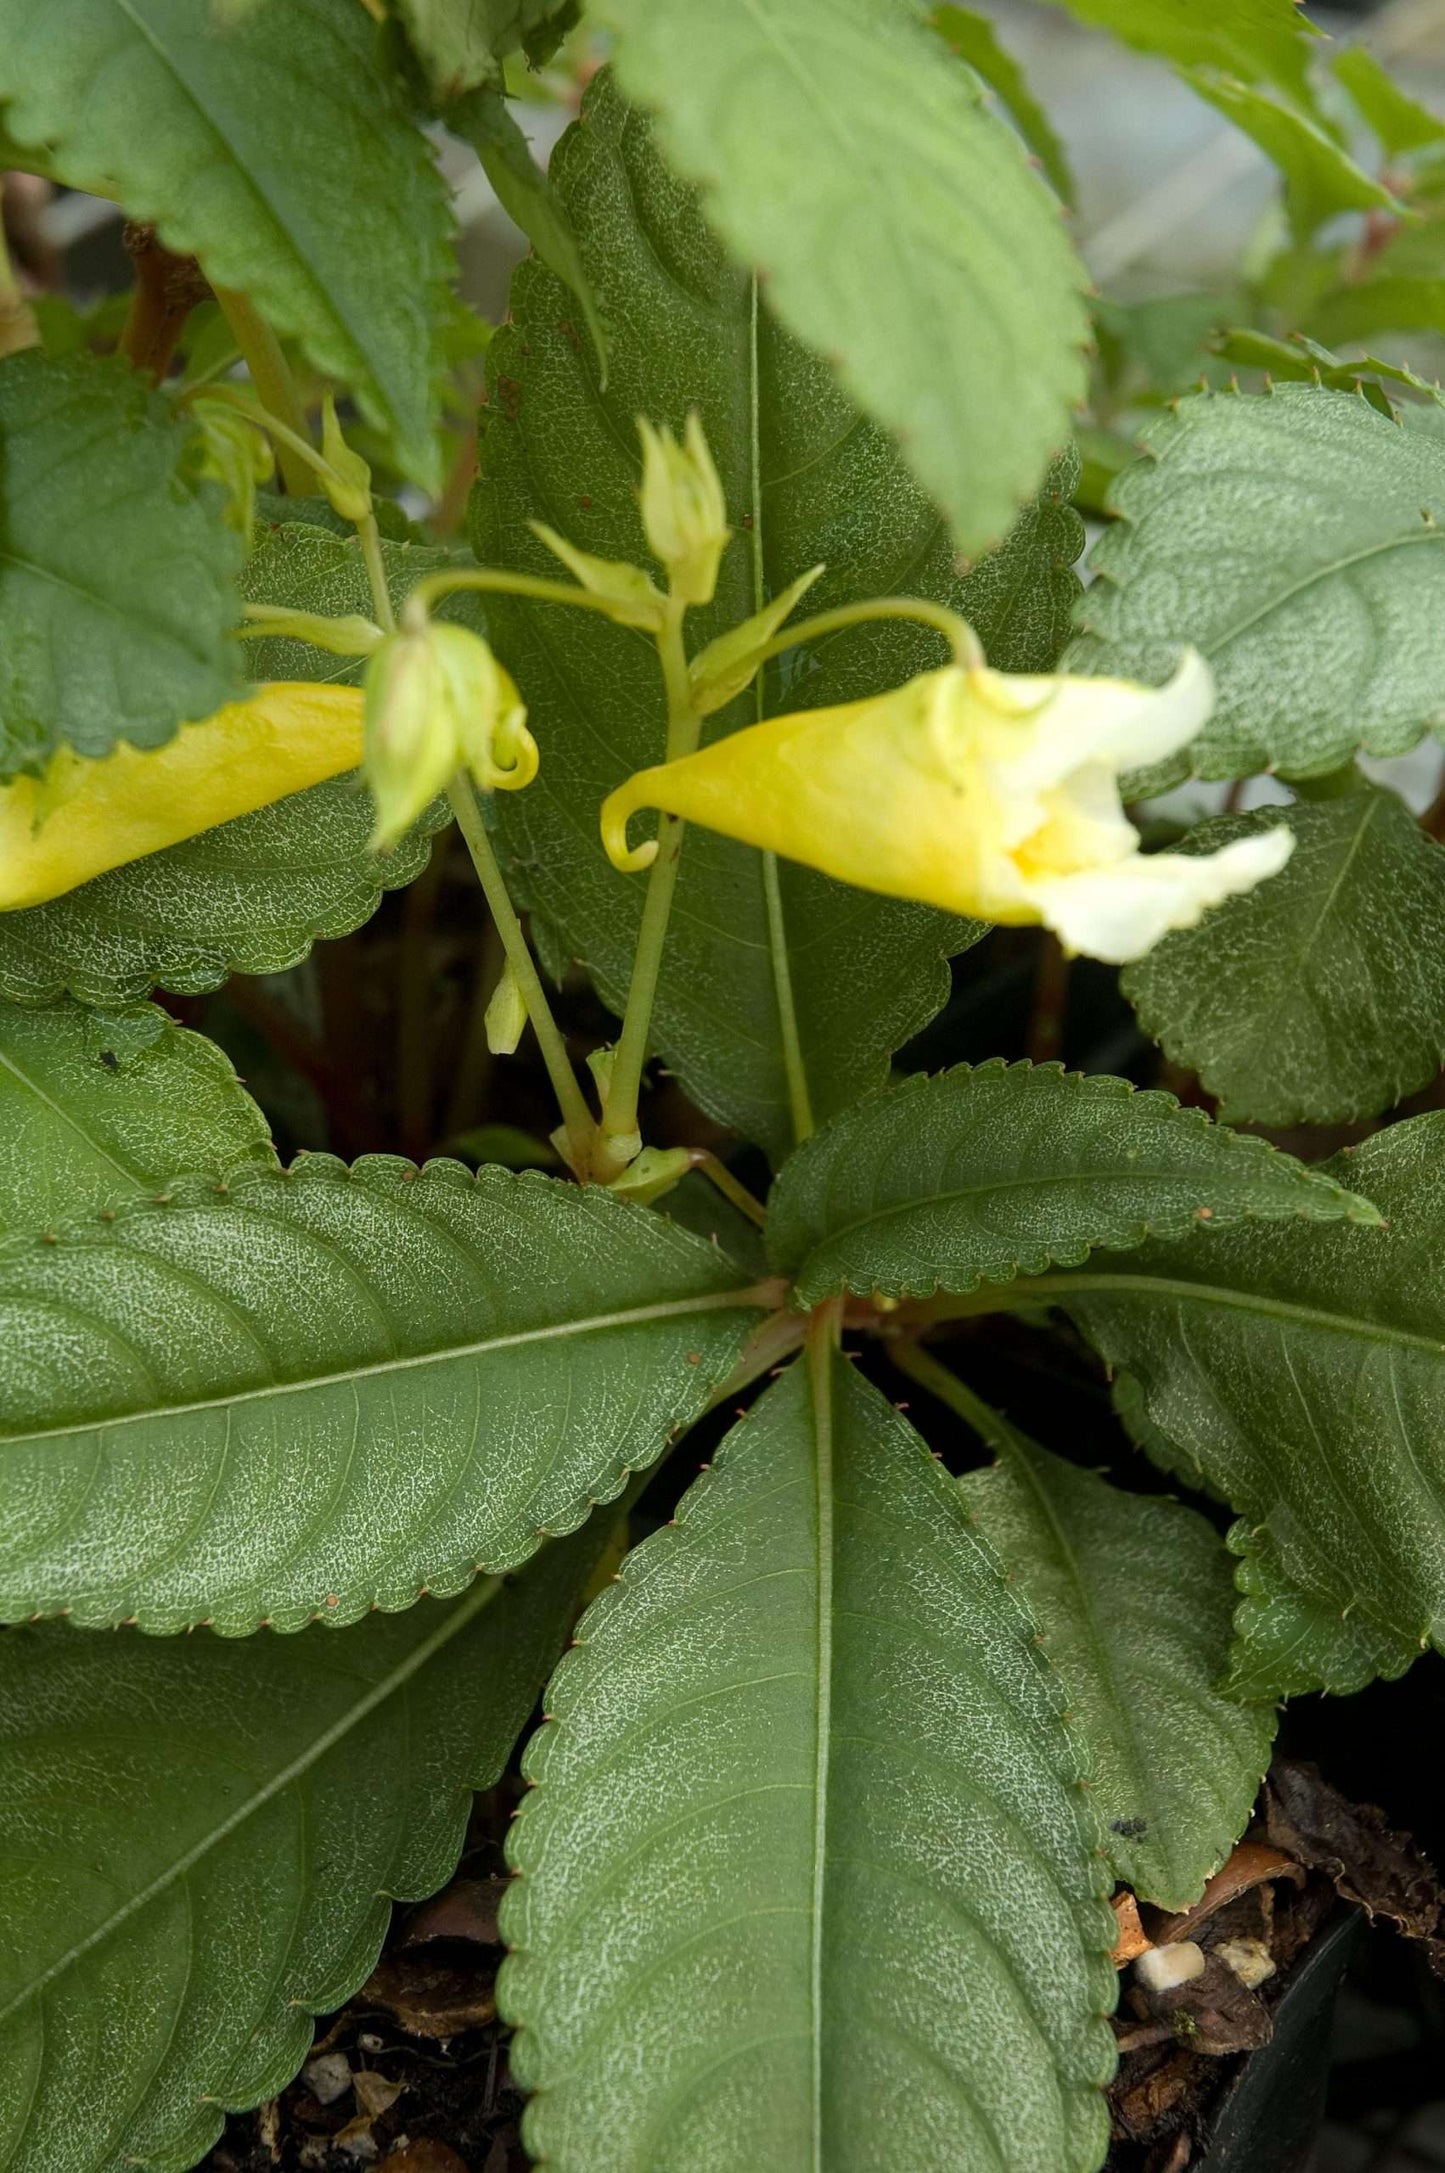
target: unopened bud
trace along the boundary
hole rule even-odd
[[[618,624],[655,632],[663,623],[667,601],[646,572],[628,562],[607,560],[582,551],[546,524],[534,520],[529,524],[542,542],[560,559],[584,589],[606,602],[606,615]]]
[[[443,672],[428,632],[390,635],[370,658],[364,677],[365,774],[377,807],[377,820],[371,843],[375,850],[388,850],[444,787],[457,767],[456,734],[445,699]]]
[[[668,571],[673,596],[688,604],[706,604],[714,595],[721,556],[729,538],[724,493],[696,412],[689,414],[681,447],[668,427],[659,431],[643,417],[637,422],[643,449],[643,472],[640,496],[641,516],[650,549]]]
[[[524,997],[509,960],[486,1009],[484,1021],[488,1048],[493,1055],[513,1055],[517,1049],[527,1022],[527,1012]]]
[[[334,510],[343,518],[355,524],[367,519],[372,512],[371,473],[368,463],[346,444],[336,413],[334,398],[328,391],[323,400],[322,417],[322,453],[329,471],[320,473],[323,489]]]
[[[525,787],[536,774],[538,758],[519,693],[485,641],[465,627],[423,620],[389,636],[371,658],[365,674],[366,773],[379,813],[372,847],[386,850],[461,768],[485,791]]]

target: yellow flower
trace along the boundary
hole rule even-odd
[[[63,749],[43,778],[21,777],[0,789],[0,911],[33,906],[77,887],[113,867],[148,855],[359,765],[362,749],[362,700],[359,690],[306,683],[274,683],[182,730],[166,745],[146,752],[124,742],[103,759],[87,761]]]
[[[1019,676],[955,665],[921,676],[893,692],[849,705],[782,716],[727,737],[686,758],[637,773],[609,797],[602,810],[603,843],[619,869],[646,867],[656,845],[627,846],[627,820],[641,807],[654,806],[871,890],[1000,923],[1044,923],[1070,951],[1120,963],[1140,956],[1170,930],[1190,926],[1210,907],[1279,871],[1294,843],[1283,826],[1226,846],[1212,855],[1142,854],[1117,791],[1119,773],[1160,761],[1192,740],[1212,713],[1213,683],[1203,658],[1187,650],[1173,679],[1160,689],[1106,678]]]
[[[384,850],[394,843],[459,770],[466,770],[483,790],[522,788],[536,776],[538,756],[518,690],[483,639],[459,625],[425,621],[388,637],[371,656],[365,672],[365,769],[379,813],[372,846]]]

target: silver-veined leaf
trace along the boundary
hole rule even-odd
[[[1087,1753],[1091,1790],[1114,1871],[1140,1898],[1172,1911],[1191,1905],[1247,1826],[1276,1730],[1273,1704],[1241,1700],[1219,1689],[1228,1667],[1235,1593],[1231,1562],[1222,1540],[1199,1513],[1176,1501],[1135,1495],[1059,1458],[1000,1420],[992,1442],[999,1462],[961,1481],[980,1529],[1008,1566],[1039,1627],[1046,1652],[1062,1679]]]
[[[1138,1092],[1122,1080],[995,1060],[978,1067],[961,1066],[930,1079],[919,1075],[836,1119],[792,1157],[769,1199],[770,1256],[796,1280],[796,1301],[803,1306],[844,1291],[925,1297],[1079,1261],[1093,1248],[1125,1249],[1149,1238],[1252,1218],[1378,1220],[1368,1203],[1257,1139],[1232,1134],[1159,1092]]]
[[[912,1430],[843,1360],[826,1351],[790,1369],[735,1431],[668,1527],[638,1548],[586,1618],[548,1693],[549,1722],[526,1754],[533,1789],[514,1826],[501,2003],[518,2026],[513,2071],[534,2093],[525,2131],[534,2155],[564,2173],[650,2173],[659,2165],[822,2167],[841,2173],[893,2163],[971,2173],[1091,2173],[1104,2155],[1112,1986],[1095,1823],[1080,1791],[1055,1689],[995,1560],[970,1531],[961,1495]]]
[[[1197,1072],[1226,1118],[1279,1126],[1372,1117],[1433,1079],[1445,1057],[1445,852],[1424,834],[1395,793],[1367,786],[1337,798],[1219,818],[1190,835],[1182,849],[1204,852],[1285,823],[1295,835],[1295,852],[1280,876],[1211,912],[1197,928],[1171,935],[1126,973],[1123,984],[1145,1030],[1161,1043],[1172,1061]]]
[[[5,1775],[0,1837],[8,1874],[0,1894],[0,2165],[9,2173],[103,2173],[134,2164],[176,2170],[195,2164],[221,2132],[225,2108],[244,2109],[282,2089],[311,2045],[312,2016],[343,2004],[373,1967],[393,1897],[419,1898],[446,1879],[462,1847],[472,1791],[498,1778],[608,1532],[601,1517],[500,1591],[483,1584],[456,1602],[368,1620],[337,1640],[316,1629],[293,1638],[148,1640],[132,1633],[100,1638],[57,1623],[0,1634],[0,1749]]]
[[[267,1122],[220,1049],[201,1035],[184,1030],[153,1006],[118,1013],[91,1013],[72,1003],[34,1009],[0,1003],[0,1237],[56,1227],[86,1206],[98,1211],[155,1190],[178,1172],[205,1172],[219,1181],[244,1166],[267,1167],[274,1163]]]
[[[1069,652],[1070,669],[1161,680],[1186,642],[1201,650],[1215,673],[1219,697],[1212,721],[1166,774],[1232,778],[1270,767],[1301,778],[1333,770],[1359,750],[1379,755],[1403,752],[1445,717],[1445,653],[1434,636],[1445,601],[1445,443],[1420,430],[1403,430],[1359,396],[1321,388],[1287,384],[1266,395],[1204,394],[1184,401],[1149,433],[1146,457],[1123,472],[1110,495],[1119,518],[1094,549],[1097,578],[1079,609],[1083,632]]]
[[[354,1620],[373,1607],[404,1608],[424,1590],[454,1594],[480,1569],[504,1570],[528,1558],[546,1534],[569,1531],[701,1413],[758,1318],[759,1299],[724,1255],[653,1213],[548,1178],[368,1156],[351,1167],[317,1155],[284,1172],[244,1172],[229,1185],[183,1180],[151,1200],[0,1253],[0,1621],[63,1611],[85,1626],[128,1620],[161,1632],[205,1621],[228,1633]]]

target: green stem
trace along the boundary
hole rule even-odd
[[[396,622],[385,571],[378,524],[374,513],[368,512],[362,521],[356,523],[364,562],[372,592],[378,622],[386,633],[394,631]]]
[[[303,497],[310,494],[312,486],[308,463],[296,449],[298,444],[309,450],[306,417],[295,382],[276,334],[259,315],[246,295],[217,287],[215,296],[241,352],[262,407],[290,433],[290,441],[278,434],[278,462],[288,495]]]
[[[776,853],[761,853],[765,910],[769,928],[769,941],[781,1046],[794,1141],[798,1146],[812,1134],[814,1124],[805,1058],[802,1049],[792,983],[791,963],[786,938],[778,861]]]
[[[563,1118],[569,1164],[580,1177],[588,1174],[597,1129],[574,1073],[488,833],[470,780],[459,770],[448,790],[449,801],[470,855],[506,957],[520,991]],[[381,554],[379,533],[374,514],[368,514],[357,526],[378,622],[390,633],[396,624]],[[407,600],[410,609],[417,590]]]
[[[766,1210],[762,1203],[735,1177],[718,1156],[708,1150],[693,1149],[690,1157],[693,1168],[705,1176],[724,1197],[750,1220],[761,1228],[766,1226]]]
[[[604,1176],[617,1175],[639,1152],[638,1100],[685,829],[682,819],[665,813],[659,823],[656,855],[651,866],[621,1032],[617,1043],[601,1124]],[[667,616],[658,638],[668,709],[666,759],[670,761],[690,754],[696,746],[701,721],[694,709],[682,636],[683,604],[669,597]]]
[[[447,795],[470,854],[507,959],[517,982],[561,1112],[569,1146],[568,1160],[579,1175],[586,1170],[596,1129],[549,1005],[519,919],[513,907],[470,781],[459,772]]]
[[[887,1347],[893,1363],[904,1373],[919,1383],[967,1424],[995,1454],[1002,1454],[1009,1446],[1009,1430],[1004,1420],[953,1372],[944,1366],[915,1341],[889,1338]]]
[[[980,669],[987,660],[975,631],[960,616],[941,605],[922,599],[888,596],[840,606],[783,629],[757,653],[758,666],[806,642],[857,625],[880,620],[906,620],[932,627],[948,641],[955,664],[965,669]]]
[[[0,357],[15,353],[39,344],[39,332],[32,308],[20,287],[18,278],[13,269],[2,222],[0,222]]]
[[[222,385],[205,388],[207,399],[230,405],[274,440],[290,495],[305,495],[311,488],[313,477],[320,480],[330,495],[331,485],[344,492],[347,486],[324,455],[303,435],[263,403],[252,400],[240,388]],[[368,514],[363,522],[354,523],[362,533],[363,551],[366,545],[365,522],[369,521],[377,539],[377,562],[380,566],[379,537],[374,515]],[[286,469],[287,459],[296,464],[294,471]],[[299,487],[292,479],[293,472],[301,477]]]
[[[541,577],[488,568],[469,568],[443,572],[425,577],[409,593],[406,610],[414,619],[423,620],[438,600],[458,592],[501,593],[608,613],[613,608],[609,600],[579,587]]]

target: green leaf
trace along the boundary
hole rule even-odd
[[[444,101],[482,85],[501,81],[501,62],[513,52],[547,42],[552,26],[572,12],[572,0],[398,0],[398,11],[410,41],[428,73],[434,95]]]
[[[486,88],[446,109],[446,126],[472,145],[501,206],[525,235],[544,264],[572,291],[598,358],[603,384],[607,373],[607,341],[572,223],[500,92]]]
[[[104,756],[120,739],[151,748],[172,737],[180,723],[205,717],[240,691],[239,658],[228,632],[239,616],[234,582],[240,547],[221,517],[220,494],[184,479],[190,433],[177,423],[167,402],[121,364],[82,356],[53,359],[33,350],[0,360],[0,780],[42,769],[63,744],[87,756]]]
[[[1215,68],[1246,82],[1269,81],[1288,91],[1303,108],[1313,104],[1308,81],[1312,38],[1319,34],[1293,0],[1214,0],[1206,10],[1191,0],[1053,0],[1081,22],[1108,31],[1136,49],[1160,57],[1182,68]]]
[[[968,8],[949,3],[935,7],[930,18],[931,27],[998,97],[1025,142],[1062,200],[1072,206],[1074,199],[1074,183],[1067,156],[1045,112],[1032,93],[1020,65],[1000,43],[992,19]]]
[[[472,1790],[495,1782],[565,1634],[568,1618],[608,1532],[600,1518],[500,1591],[485,1584],[453,1604],[367,1620],[336,1640],[318,1629],[289,1639],[93,1637],[60,1624],[7,1631],[0,1641],[0,1725],[6,1778],[0,1837],[9,1872],[0,1903],[0,2161],[14,2173],[90,2173],[132,2165],[178,2169],[194,2164],[221,2133],[225,2108],[245,2109],[283,2089],[310,2049],[313,2014],[341,2006],[371,1971],[394,1897],[418,1899],[446,1880],[462,1849]]]
[[[1359,749],[1376,755],[1403,752],[1445,714],[1445,650],[1435,638],[1445,587],[1445,444],[1397,426],[1356,395],[1290,384],[1263,396],[1203,394],[1183,402],[1149,434],[1146,458],[1124,472],[1110,497],[1119,519],[1094,548],[1097,579],[1079,607],[1083,633],[1068,653],[1070,669],[1162,680],[1185,642],[1200,649],[1213,668],[1219,692],[1215,716],[1180,761],[1140,782],[1153,785],[1193,768],[1200,778],[1240,777],[1271,766],[1304,778],[1337,768]]]
[[[430,834],[449,818],[440,802],[388,857],[373,856],[367,843],[375,821],[371,802],[355,776],[328,781],[143,859],[122,865],[43,905],[0,914],[0,998],[23,1003],[50,1003],[69,993],[84,1003],[111,1006],[131,1003],[157,986],[184,994],[215,989],[234,972],[254,974],[284,970],[305,957],[316,940],[348,934],[374,914],[385,890],[410,883],[428,862]]]
[[[472,540],[481,559],[556,577],[555,561],[527,524],[541,518],[599,557],[646,558],[637,505],[636,414],[680,424],[690,404],[700,409],[738,535],[724,556],[716,605],[688,616],[693,647],[739,623],[821,559],[830,567],[808,600],[818,610],[896,588],[954,605],[975,623],[996,665],[1019,671],[1050,669],[1066,636],[1082,525],[1066,502],[1077,466],[1061,461],[1044,500],[1027,510],[1005,546],[960,581],[946,530],[883,436],[846,404],[829,373],[777,328],[661,163],[646,129],[603,77],[591,87],[582,120],[553,154],[552,174],[613,334],[610,388],[602,395],[564,288],[535,262],[513,282],[512,319],[489,351],[493,405],[483,414],[482,483],[473,497]],[[888,1056],[931,1018],[946,996],[945,950],[962,948],[980,931],[923,908],[871,896],[700,830],[687,837],[654,1023],[655,1043],[696,1102],[784,1157],[793,1139],[782,1017],[792,1018],[813,1116],[822,1118],[886,1078]],[[666,703],[652,644],[593,615],[492,599],[488,622],[526,697],[543,756],[538,782],[497,809],[515,875],[561,957],[581,958],[614,1008],[622,1008],[642,907],[643,885],[612,870],[599,847],[598,810],[605,793],[663,753]],[[943,660],[936,636],[896,623],[854,629],[780,658],[756,691],[708,720],[710,737],[784,708],[857,699]]]
[[[1418,331],[1438,334],[1445,330],[1445,278],[1382,270],[1377,276],[1359,285],[1342,286],[1327,294],[1311,312],[1310,325],[1320,338],[1335,345],[1363,341],[1381,332],[1396,333]],[[1437,248],[1440,240],[1439,221],[1430,229]]]
[[[1279,1676],[1245,1645],[1237,1676],[1257,1693],[1359,1687],[1376,1672],[1396,1673],[1428,1643],[1445,1641],[1445,1323],[1440,1274],[1445,1213],[1445,1116],[1434,1114],[1396,1125],[1324,1165],[1324,1171],[1372,1199],[1386,1220],[1382,1228],[1275,1225],[1220,1232],[1193,1244],[1153,1244],[1118,1264],[1100,1262],[1032,1285],[1035,1301],[1065,1301],[1120,1379],[1120,1408],[1138,1439],[1166,1467],[1230,1503],[1243,1521],[1237,1539],[1256,1564],[1255,1588],[1277,1610],[1267,1637]],[[1281,1593],[1296,1596],[1288,1636],[1280,1626]],[[1246,1611],[1240,1629],[1249,1640],[1257,1617]]]
[[[155,1631],[206,1621],[231,1634],[408,1606],[421,1590],[455,1593],[480,1569],[507,1569],[528,1558],[546,1532],[569,1531],[698,1415],[739,1354],[760,1302],[722,1255],[653,1214],[552,1179],[436,1161],[420,1174],[396,1157],[366,1157],[352,1168],[318,1155],[276,1174],[245,1172],[226,1189],[181,1179],[157,1199],[0,1255],[0,1436],[5,1439],[0,1621],[65,1609],[82,1626],[132,1619]]]
[[[1321,123],[1265,87],[1200,69],[1183,71],[1186,82],[1255,142],[1282,173],[1291,227],[1297,240],[1307,239],[1321,223],[1344,212],[1378,208],[1399,212],[1404,208],[1391,190],[1362,169]]]
[[[376,29],[356,0],[297,0],[255,9],[230,22],[190,0],[71,0],[60,9],[0,0],[0,105],[17,140],[49,145],[56,175],[73,186],[116,197],[132,217],[153,221],[168,248],[196,256],[214,286],[243,291],[280,333],[296,335],[316,368],[353,387],[369,420],[388,433],[401,467],[428,487],[437,481],[435,382],[441,372],[434,327],[452,274],[446,194],[427,145],[376,51]]]
[[[1445,142],[1445,122],[1407,94],[1366,46],[1352,45],[1336,52],[1330,65],[1337,80],[1342,84],[1389,157]]]
[[[1241,1703],[1217,1689],[1227,1668],[1235,1593],[1225,1546],[1203,1516],[1177,1502],[1128,1493],[1061,1459],[999,1421],[998,1464],[965,1477],[961,1485],[983,1535],[1004,1560],[1040,1629],[1044,1648],[1062,1680],[1087,1754],[1091,1791],[1114,1872],[1141,1898],[1173,1911],[1192,1905],[1248,1823],[1275,1733],[1275,1708],[1264,1702]]]
[[[1274,1125],[1343,1121],[1376,1115],[1433,1078],[1445,1059],[1445,852],[1424,835],[1396,794],[1367,786],[1339,798],[1217,819],[1187,838],[1182,849],[1200,853],[1283,824],[1295,834],[1295,852],[1279,877],[1210,913],[1196,929],[1169,936],[1124,975],[1124,986],[1146,1032],[1163,1045],[1172,1062],[1197,1072],[1226,1119]]]
[[[1335,389],[1361,392],[1384,414],[1393,418],[1395,410],[1382,386],[1368,382],[1371,378],[1402,385],[1423,394],[1432,407],[1445,408],[1445,396],[1438,385],[1405,366],[1366,356],[1344,360],[1316,341],[1298,333],[1284,341],[1248,328],[1229,328],[1221,331],[1214,348],[1224,359],[1291,380],[1312,381]],[[1405,415],[1418,415],[1419,409],[1404,404]]]
[[[242,575],[242,592],[247,602],[284,606],[324,616],[374,615],[370,582],[354,527],[338,535],[319,523],[284,521],[257,525],[255,543]],[[364,660],[338,657],[291,638],[267,638],[246,644],[247,666],[253,679],[318,681],[340,684],[360,684]],[[425,576],[455,566],[464,555],[441,548],[383,540],[379,549],[393,608],[399,613],[411,589]],[[432,616],[465,624],[485,635],[486,619],[479,596],[460,593],[442,599]]]
[[[1151,1237],[1252,1218],[1376,1219],[1367,1203],[1256,1139],[1233,1135],[1164,1093],[1136,1091],[1121,1079],[996,1060],[927,1078],[920,1074],[844,1115],[803,1145],[783,1171],[769,1200],[768,1245],[775,1264],[796,1277],[795,1302],[806,1307],[843,1290],[901,1297],[956,1292],[1081,1261],[1094,1246],[1124,1250]]]
[[[525,2120],[529,2148],[558,2173],[636,2173],[665,2164],[837,2168],[946,2165],[955,2173],[1091,2173],[1107,2142],[1101,2087],[1114,2062],[1104,2017],[1113,2001],[1093,1818],[1080,1795],[1052,1684],[995,1562],[969,1531],[962,1497],[912,1431],[844,1361],[823,1355],[817,1388],[794,1366],[732,1435],[668,1527],[638,1548],[586,1617],[547,1694],[550,1721],[526,1753],[533,1789],[511,1831],[517,1880],[504,1903],[503,2008],[518,2025],[513,2073],[537,2092]]]
[[[159,1188],[179,1171],[201,1172],[221,1181],[245,1165],[269,1167],[274,1161],[266,1118],[242,1088],[227,1057],[208,1039],[180,1028],[154,1006],[107,1016],[68,1003],[37,1011],[0,1003],[0,1237],[51,1228],[85,1208],[100,1211]]]
[[[618,75],[630,98],[659,113],[659,136],[672,164],[700,187],[708,216],[740,262],[759,270],[779,320],[834,364],[857,405],[896,435],[918,480],[948,515],[958,547],[972,554],[997,542],[1068,436],[1070,411],[1084,397],[1082,271],[1052,199],[1029,170],[1018,142],[895,0],[750,0],[747,6],[699,7],[694,0],[593,0],[591,13],[615,34]]]

